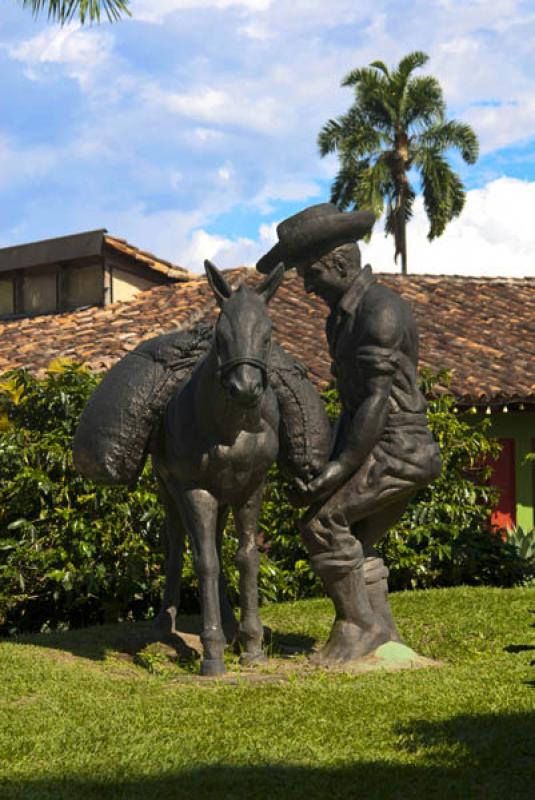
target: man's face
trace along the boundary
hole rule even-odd
[[[327,254],[315,261],[299,262],[295,264],[297,273],[303,280],[305,291],[317,295],[330,305],[335,304],[346,291],[352,279],[347,270],[340,270],[333,266],[332,261]]]
[[[301,263],[297,264],[296,269],[298,274],[303,280],[304,288],[307,293],[313,293],[322,296],[322,289],[329,288],[331,283],[332,276],[329,275],[330,270],[321,259],[310,264],[305,264]]]

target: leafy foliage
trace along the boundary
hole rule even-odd
[[[531,529],[530,531],[525,531],[520,525],[510,530],[503,532],[509,544],[515,547],[520,556],[524,559],[531,562],[535,565],[535,529]]]
[[[496,456],[500,449],[499,443],[488,436],[490,421],[487,417],[475,423],[467,414],[456,414],[454,397],[450,392],[434,393],[439,382],[443,386],[449,385],[449,376],[445,371],[434,375],[426,370],[422,370],[422,387],[427,396],[431,395],[428,412],[429,425],[441,449],[442,473],[433,483],[419,492],[410,504],[400,522],[387,536],[379,548],[389,565],[391,588],[419,588],[466,583],[507,586],[521,583],[530,570],[514,547],[490,530],[489,515],[497,500],[497,490],[489,484],[490,470],[485,461]]]
[[[130,15],[129,0],[21,0],[23,7],[30,8],[36,17],[41,13],[47,13],[49,19],[63,24],[70,22],[76,17],[83,25],[86,21],[99,22],[104,14],[110,22],[116,21],[123,15]]]
[[[89,372],[74,366],[53,365],[46,377],[40,381],[23,370],[9,374],[0,386],[0,587],[0,630],[42,628],[48,626],[86,624],[93,621],[113,620],[128,614],[140,616],[150,613],[159,600],[162,581],[158,537],[162,516],[150,473],[146,471],[133,493],[124,488],[98,487],[78,475],[72,465],[71,442],[78,418],[97,380]]]
[[[374,61],[367,67],[353,70],[342,80],[342,86],[354,88],[355,98],[348,112],[325,124],[317,138],[321,156],[337,151],[341,165],[331,187],[331,200],[342,210],[351,207],[370,210],[378,217],[382,214],[385,202],[387,206],[386,233],[395,236],[395,258],[402,256],[402,271],[406,273],[406,223],[411,219],[415,193],[409,179],[409,171],[414,168],[419,172],[423,190],[425,208],[430,224],[428,238],[432,240],[443,233],[447,224],[462,211],[465,200],[464,187],[459,177],[450,167],[444,154],[455,148],[467,164],[474,164],[478,157],[479,147],[477,137],[469,125],[445,118],[446,109],[440,84],[433,76],[412,76],[413,71],[427,64],[428,55],[418,51],[406,55],[392,71],[381,61]]]

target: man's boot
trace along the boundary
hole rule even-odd
[[[388,598],[388,580],[389,571],[381,558],[377,556],[365,557],[363,568],[368,597],[370,605],[376,616],[380,617],[389,633],[389,637],[391,641],[402,642],[391,613]]]
[[[372,609],[368,597],[363,569],[364,559],[361,543],[352,535],[349,527],[337,520],[323,516],[303,521],[301,529],[303,540],[310,554],[312,568],[321,579],[334,605],[336,614],[332,629],[327,643],[311,660],[316,664],[327,665],[352,661],[371,653],[390,638],[390,631]]]

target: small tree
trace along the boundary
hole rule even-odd
[[[385,198],[387,205],[386,232],[393,235],[395,244],[394,260],[401,254],[402,274],[407,272],[406,222],[411,220],[415,191],[409,179],[410,169],[416,169],[419,173],[423,189],[424,206],[430,223],[428,238],[432,240],[443,233],[448,222],[461,213],[465,202],[465,190],[461,180],[448,164],[446,154],[450,148],[458,149],[464,161],[471,165],[477,160],[479,148],[476,135],[468,124],[445,119],[445,105],[440,85],[433,76],[412,77],[413,71],[428,62],[428,56],[422,52],[413,52],[402,59],[396,68],[390,71],[382,61],[375,61],[369,67],[352,70],[342,81],[342,86],[354,87],[355,99],[348,112],[334,120],[329,120],[319,134],[318,143],[321,156],[337,151],[341,166],[331,188],[331,200],[342,210],[352,207],[373,211],[377,218],[383,213]]]

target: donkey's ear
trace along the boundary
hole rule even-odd
[[[208,260],[204,260],[204,265],[208,281],[213,291],[219,306],[220,306],[232,296],[232,289],[228,284],[222,274],[213,263]]]
[[[269,303],[283,280],[285,270],[283,262],[280,262],[269,274],[267,277],[256,289],[257,294],[263,299],[266,304]]]

